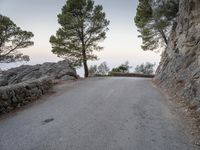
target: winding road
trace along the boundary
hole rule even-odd
[[[182,124],[179,118],[169,108],[166,97],[160,93],[158,89],[153,86],[150,79],[134,78],[126,78],[112,77],[110,78],[95,78],[73,82],[73,83],[59,85],[57,88],[57,93],[48,95],[24,109],[1,119],[0,122],[0,150],[192,150],[194,145],[190,142],[190,138],[182,131]]]

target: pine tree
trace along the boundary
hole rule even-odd
[[[168,44],[168,40],[169,34],[172,28],[175,24],[175,20],[178,10],[178,0],[139,0],[139,4],[137,8],[137,13],[135,19],[135,23],[138,28],[140,33],[139,37],[143,38],[142,39],[142,49],[145,50],[154,50],[158,48],[160,46],[165,46]]]
[[[106,18],[106,14],[103,11],[103,7],[100,5],[94,5],[94,1],[90,0],[68,0],[66,4],[62,9],[62,13],[58,15],[58,21],[61,26],[57,32],[55,36],[51,36],[50,41],[52,45],[52,52],[60,57],[63,57],[69,60],[75,66],[79,66],[84,65],[85,77],[88,77],[88,69],[87,60],[96,60],[97,56],[92,52],[102,50],[102,47],[97,44],[102,41],[106,38],[106,32],[108,29],[109,22]]]
[[[1,15],[0,16],[0,63],[7,63],[19,61],[29,61],[29,56],[25,55],[24,55],[17,50],[20,49],[28,47],[33,45],[34,44],[30,39],[34,36],[32,32],[24,31],[19,27],[9,18],[5,16]]]

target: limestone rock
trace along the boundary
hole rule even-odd
[[[177,25],[176,30],[172,31],[171,35],[169,39],[169,43],[165,51],[163,52],[161,62],[157,70],[155,79],[159,84],[161,86],[168,89],[172,92],[178,96],[183,98],[188,101],[200,103],[200,0],[180,0],[178,17],[177,18]]]
[[[23,65],[19,67],[10,69],[6,71],[3,71],[1,76],[0,77],[0,86],[5,86],[7,85],[20,83],[26,81],[38,79],[44,77],[50,77],[53,79],[60,79],[66,76],[70,76],[72,78],[77,78],[76,70],[72,67],[70,65],[68,61],[66,60],[55,63],[43,63],[45,64],[31,66],[27,65]]]

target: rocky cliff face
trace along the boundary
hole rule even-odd
[[[200,0],[180,0],[179,12],[177,20],[177,25],[175,30],[171,34],[168,45],[165,51],[163,52],[161,62],[157,70],[155,79],[159,84],[161,86],[168,89],[176,95],[196,105],[200,106]]]

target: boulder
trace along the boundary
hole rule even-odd
[[[60,79],[64,78],[65,80],[67,79],[66,77],[68,76],[68,79],[77,78],[76,70],[70,65],[69,61],[65,60],[64,61],[60,61],[57,63],[45,63],[31,66],[29,65],[23,65],[19,67],[13,68],[2,72],[0,78],[0,86],[4,86],[12,84],[15,84],[27,81],[39,79],[43,77],[50,77],[53,79]]]

